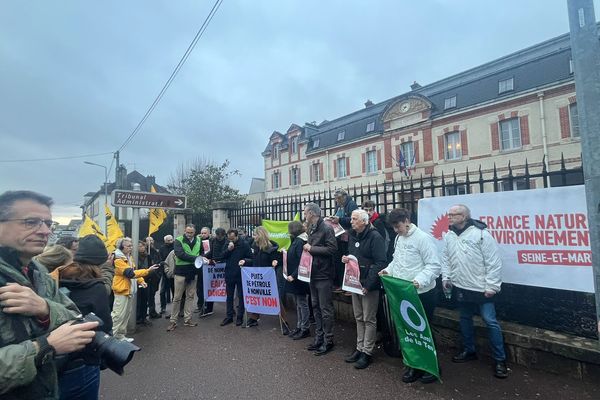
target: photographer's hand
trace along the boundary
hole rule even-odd
[[[21,314],[21,315],[37,317],[38,319],[42,319],[48,316],[49,312],[48,305],[45,300],[34,292],[31,288],[15,283],[11,282],[0,288],[0,307],[2,307],[2,312],[10,314]]]
[[[94,329],[98,326],[98,322],[89,322],[78,324],[73,324],[73,322],[67,322],[51,332],[47,338],[48,343],[53,346],[57,354],[66,354],[81,350],[92,341],[95,335]]]

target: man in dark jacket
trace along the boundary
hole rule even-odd
[[[386,258],[383,239],[376,229],[369,222],[369,214],[363,210],[354,210],[351,216],[352,229],[349,234],[349,254],[357,259],[360,272],[360,282],[363,287],[362,294],[352,293],[352,301],[357,330],[357,346],[355,351],[345,359],[346,362],[355,363],[355,368],[364,369],[370,364],[375,346],[377,321],[376,315],[378,310],[380,282],[378,274],[386,265]],[[342,256],[342,262],[346,264],[350,261],[349,256]]]
[[[196,236],[196,227],[192,224],[188,224],[185,228],[184,235],[177,237],[174,243],[174,248],[176,264],[174,272],[175,292],[173,300],[170,320],[170,324],[166,331],[173,331],[177,326],[178,313],[180,306],[181,298],[185,295],[184,320],[184,325],[190,327],[198,326],[192,319],[193,305],[196,288],[197,272],[195,265],[195,260],[201,253],[201,241]]]
[[[156,293],[159,289],[160,283],[164,274],[164,267],[161,263],[160,253],[154,246],[154,240],[150,235],[146,239],[146,243],[148,258],[148,265],[153,265],[155,264],[159,266],[158,270],[153,272],[144,279],[148,285],[148,313],[150,318],[155,319],[160,317],[156,310]]]
[[[325,223],[321,215],[321,208],[316,203],[307,203],[303,211],[304,217],[309,227],[308,232],[308,241],[303,248],[313,256],[310,284],[312,302],[316,325],[316,335],[315,340],[307,349],[311,351],[315,351],[315,355],[323,355],[332,350],[334,345],[333,338],[334,310],[331,291],[334,274],[332,259],[338,249],[333,229]]]
[[[330,217],[331,221],[335,223],[339,223],[348,232],[351,228],[351,213],[358,208],[356,202],[350,197],[346,191],[342,189],[337,189],[334,195],[336,203],[336,208],[334,216]],[[341,261],[341,256],[348,254],[348,234],[345,234],[338,236],[337,241],[338,250],[335,258],[334,259],[334,268],[335,272],[334,279],[334,292],[341,292],[341,287],[344,271],[344,265]]]
[[[237,229],[230,229],[227,234],[229,241],[226,246],[223,254],[223,258],[226,263],[225,270],[226,291],[227,295],[226,304],[227,309],[225,319],[221,322],[221,326],[227,325],[233,322],[234,312],[233,303],[235,294],[237,288],[238,302],[238,310],[236,321],[236,326],[241,326],[243,323],[243,316],[245,309],[244,304],[240,266],[239,261],[247,258],[251,258],[252,254],[249,246],[246,241],[240,240]]]
[[[199,317],[202,318],[209,316],[213,314],[213,302],[204,302],[204,289],[203,272],[201,268],[199,271],[196,290],[197,296],[197,309],[200,314]],[[199,238],[202,242],[203,249],[202,254],[205,258],[209,258],[207,256],[210,252],[210,250],[206,251],[204,249],[204,245],[206,240],[210,248],[211,237],[210,232],[210,228],[206,227],[202,227]]]
[[[228,240],[225,229],[221,228],[217,228],[215,231],[215,236],[210,239],[210,250],[204,256],[215,263],[221,263],[224,259],[224,253],[227,248]]]
[[[170,302],[172,297],[174,294],[174,280],[168,277],[164,271],[164,265],[162,270],[163,275],[161,280],[160,297],[161,314],[166,314],[166,305]],[[166,235],[164,238],[164,243],[159,250],[160,259],[163,263],[169,254],[174,248],[174,239],[172,235]]]

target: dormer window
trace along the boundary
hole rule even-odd
[[[367,124],[366,131],[367,133],[370,132],[374,131],[375,127],[375,123],[376,122],[372,121],[368,123]]]
[[[295,137],[291,139],[290,150],[291,148],[291,154],[296,154],[298,151],[298,137]]]
[[[275,159],[279,159],[279,150],[280,152],[279,144],[273,144],[272,149],[272,158]]]
[[[456,96],[452,96],[454,97],[447,98],[445,99],[444,108],[445,109],[455,108],[456,106]]]
[[[312,148],[315,149],[319,147],[319,138],[317,138],[313,140],[313,143]]]
[[[514,90],[514,78],[511,77],[511,78],[499,81],[499,89],[498,93],[500,94],[506,92]]]
[[[345,137],[345,130],[343,130],[339,132],[337,137],[337,141],[340,141],[344,139]]]

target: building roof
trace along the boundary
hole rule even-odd
[[[513,97],[518,94],[573,80],[570,62],[571,58],[569,33],[559,36],[441,80],[424,86],[413,84],[414,90],[407,92],[373,105],[370,101],[366,103],[366,107],[344,116],[320,124],[306,123],[303,129],[303,138],[309,142],[307,154],[316,153],[335,146],[383,133],[383,116],[389,106],[410,96],[422,96],[432,103],[430,118],[437,118],[464,109],[509,97]],[[499,94],[499,81],[513,78],[513,89]],[[445,110],[445,100],[456,96],[456,105]],[[272,146],[269,142],[262,156],[270,155]],[[368,122],[375,122],[374,131],[367,132]],[[284,140],[280,149],[287,149],[287,137],[283,134]],[[344,131],[343,139],[338,140],[341,131]]]
[[[250,188],[248,194],[250,195],[258,193],[264,193],[265,189],[265,179],[261,178],[259,178],[253,177],[251,183]]]

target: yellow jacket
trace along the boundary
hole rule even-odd
[[[112,289],[115,295],[129,296],[131,292],[131,279],[126,276],[126,271],[132,269],[138,284],[144,283],[143,277],[148,275],[150,271],[147,269],[141,269],[137,270],[135,265],[132,260],[128,263],[126,259],[116,257],[114,261],[115,273],[113,280]]]

